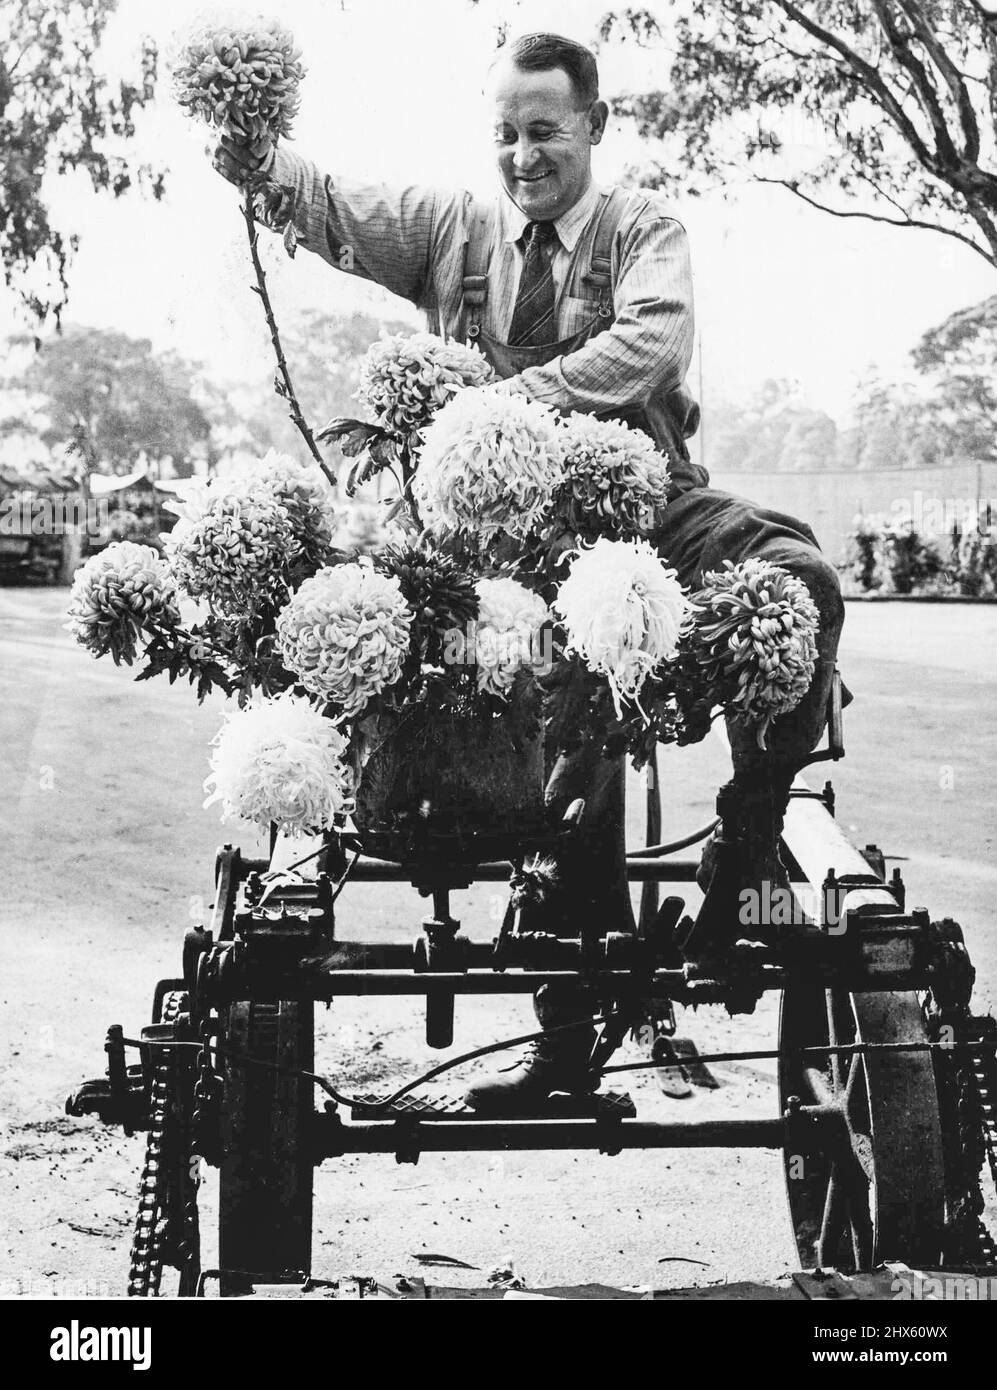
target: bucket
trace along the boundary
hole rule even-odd
[[[380,711],[364,729],[367,751],[357,790],[354,821],[360,833],[423,829],[432,833],[508,834],[542,825],[544,818],[544,749],[542,729],[509,706],[499,714],[472,712],[420,702],[406,709]]]

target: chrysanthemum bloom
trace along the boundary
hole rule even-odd
[[[540,636],[544,623],[551,618],[547,606],[540,597],[511,578],[487,578],[477,581],[478,618],[469,625],[470,643],[466,655],[474,660],[478,689],[506,698],[519,671],[527,667],[540,664]]]
[[[446,341],[428,333],[400,333],[380,338],[369,347],[360,364],[360,383],[356,396],[373,414],[377,422],[403,442],[409,442],[412,434],[427,424],[435,412],[463,388],[480,386],[494,379],[493,369],[477,348]]]
[[[162,537],[170,550],[174,549],[198,522],[202,521],[220,498],[226,497],[244,504],[268,499],[283,508],[287,515],[291,534],[283,560],[287,565],[304,556],[317,566],[328,561],[337,523],[331,491],[317,466],[301,464],[290,456],[271,450],[259,458],[243,460],[223,475],[174,481],[171,485],[176,495],[163,505],[179,518],[172,531]]]
[[[424,444],[411,490],[425,525],[441,533],[463,533],[483,546],[500,533],[523,539],[549,516],[552,500],[562,478],[563,438],[555,413],[548,407],[525,397],[485,387],[460,391],[423,432]]]
[[[80,643],[98,657],[111,653],[116,664],[123,660],[128,664],[135,659],[138,635],[155,627],[173,627],[180,621],[176,600],[176,587],[168,566],[152,547],[124,541],[112,544],[93,556],[77,571],[72,584],[66,627]]]
[[[413,615],[403,597],[398,579],[377,572],[369,563],[359,562],[324,568],[303,583],[277,617],[277,641],[283,661],[305,688],[336,703],[348,714],[358,714],[371,698],[398,679],[409,648]]]
[[[290,456],[271,450],[259,459],[247,463],[236,475],[245,493],[251,496],[265,488],[287,512],[297,553],[288,558],[304,557],[317,567],[328,561],[338,523],[330,487],[317,464],[301,464]]]
[[[563,621],[569,650],[578,654],[591,672],[604,676],[609,683],[617,713],[621,714],[621,699],[636,701],[647,675],[676,656],[679,641],[690,624],[690,604],[674,570],[665,565],[647,540],[616,541],[600,536],[590,548],[583,548],[572,562],[567,579],[561,585],[552,606]]]
[[[424,542],[409,542],[388,546],[373,559],[380,572],[397,578],[403,596],[414,616],[411,633],[413,650],[426,662],[439,666],[444,657],[444,647],[452,630],[462,629],[478,615],[478,599],[474,579],[453,557]]]
[[[603,421],[586,414],[574,413],[562,423],[565,479],[555,503],[571,530],[584,534],[632,535],[649,531],[667,500],[668,460],[647,434],[614,420]]]
[[[305,71],[292,35],[277,22],[259,19],[240,29],[202,27],[188,38],[173,69],[175,99],[189,112],[237,139],[251,142],[265,136],[289,136],[300,102],[298,88]]]
[[[690,641],[707,678],[715,682],[727,706],[746,722],[758,725],[758,745],[763,746],[772,719],[794,708],[807,692],[813,677],[817,655],[818,612],[804,583],[781,567],[756,557],[736,565],[727,560],[724,569],[704,575],[704,588],[693,596],[695,627]]]
[[[272,698],[259,698],[249,707],[230,714],[213,742],[211,772],[203,787],[209,794],[205,807],[221,800],[223,819],[241,818],[265,829],[275,822],[280,832],[293,835],[334,828],[335,818],[352,811],[352,779],[345,756],[348,740],[334,722],[324,716],[305,698],[286,692]]]
[[[237,611],[280,593],[282,566],[296,550],[296,542],[287,510],[262,488],[257,494],[248,496],[219,492],[196,520],[183,522],[167,538],[169,560],[179,585],[193,598],[201,597],[223,610]]]

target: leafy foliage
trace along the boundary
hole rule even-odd
[[[0,10],[0,258],[6,283],[19,299],[29,319],[41,326],[51,319],[58,327],[68,294],[67,269],[78,244],[75,235],[65,236],[51,221],[43,185],[45,175],[85,171],[95,191],[107,191],[118,198],[137,182],[159,199],[164,191],[164,174],[145,164],[137,167],[120,152],[135,133],[135,115],[154,95],[157,73],[157,51],[149,41],[143,45],[138,76],[132,81],[121,81],[114,92],[97,66],[97,54],[108,21],[118,0],[6,0]]]
[[[121,473],[133,470],[142,454],[155,461],[170,457],[179,476],[189,473],[192,456],[199,451],[210,453],[211,422],[198,399],[198,368],[176,355],[155,353],[150,342],[115,331],[71,326],[61,335],[48,340],[20,374],[4,383],[9,387],[39,398],[47,422],[40,431],[44,443],[69,445],[90,468]]]
[[[997,17],[989,19],[974,0],[680,0],[669,7],[633,8],[607,14],[600,25],[603,41],[627,40],[669,51],[670,63],[659,89],[618,97],[614,110],[633,121],[641,135],[663,147],[642,174],[643,182],[689,194],[750,179],[783,186],[813,206],[842,217],[866,217],[900,226],[930,228],[960,240],[997,267]],[[843,197],[823,200],[832,190]]]
[[[923,336],[913,352],[914,365],[932,384],[933,420],[948,453],[979,459],[997,459],[997,296],[992,296],[978,305],[956,312]]]

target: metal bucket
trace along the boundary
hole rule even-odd
[[[357,790],[354,820],[360,833],[423,828],[429,832],[502,834],[540,825],[544,819],[544,751],[542,730],[510,707],[498,715],[473,713],[419,703],[401,711],[383,711],[373,718],[365,732],[367,750]]]

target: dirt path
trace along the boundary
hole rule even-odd
[[[61,1114],[66,1091],[102,1068],[102,1039],[108,1022],[136,1030],[146,1021],[156,979],[178,974],[181,933],[206,908],[215,846],[236,835],[201,807],[207,743],[220,723],[217,700],[199,708],[185,688],[132,683],[128,672],[88,659],[60,628],[64,593],[0,589],[0,744],[4,761],[3,843],[6,853],[0,1040],[0,1292],[122,1291],[141,1142]],[[778,1155],[708,1151],[619,1155],[540,1154],[424,1156],[416,1168],[375,1157],[328,1162],[316,1174],[315,1274],[418,1272],[418,1254],[446,1254],[476,1267],[460,1275],[434,1273],[437,1280],[481,1282],[481,1272],[511,1261],[530,1283],[592,1281],[669,1284],[775,1277],[794,1265]],[[850,607],[845,676],[860,697],[846,719],[849,761],[834,773],[842,822],[860,845],[871,839],[903,855],[913,900],[964,921],[980,975],[980,1000],[992,1005],[997,969],[994,938],[986,932],[994,890],[992,766],[997,737],[989,687],[996,666],[992,610],[963,607],[945,612],[945,632],[920,631],[940,610],[906,608],[902,633],[886,606]],[[441,1057],[424,1046],[416,1001],[343,1002],[319,1014],[319,1068],[353,1085],[407,1076]],[[719,1072],[721,1089],[670,1102],[639,1074],[630,1085],[643,1118],[772,1115],[776,1100],[771,1070],[761,1064]],[[711,743],[667,758],[666,836],[704,822],[724,771],[722,752]],[[425,905],[403,886],[357,886],[342,900],[344,933],[381,939],[414,937]],[[774,1001],[733,1021],[714,1008],[687,1014],[679,1026],[703,1049],[775,1045]],[[531,1026],[525,1003],[466,999],[458,1004],[457,1045],[460,1051]],[[494,884],[457,897],[455,911],[473,936],[491,936]],[[209,1177],[203,1195],[208,1230],[214,1187]]]

